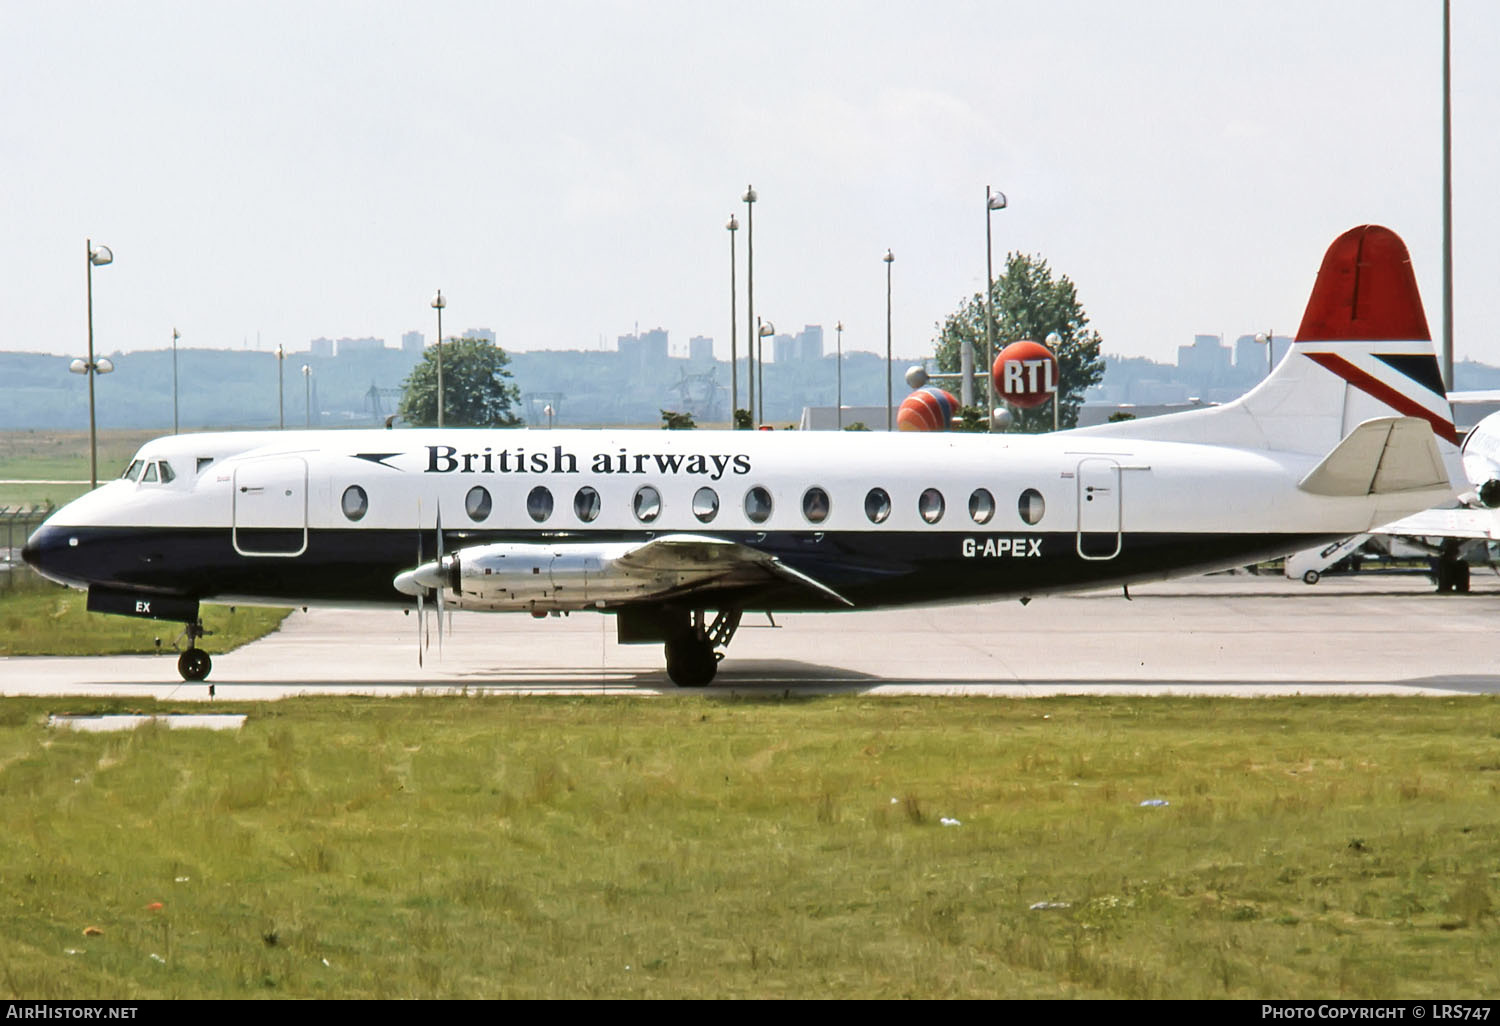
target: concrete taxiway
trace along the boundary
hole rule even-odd
[[[1500,576],[1476,569],[1470,595],[1438,595],[1420,575],[1330,577],[1314,587],[1276,577],[1230,574],[1132,588],[1129,602],[1117,591],[921,609],[775,617],[748,612],[710,691],[1035,696],[1066,694],[1191,695],[1379,694],[1450,695],[1500,693],[1495,654],[1500,615]],[[613,617],[585,614],[537,620],[525,615],[454,613],[439,654],[435,620],[420,668],[416,617],[396,611],[315,610],[294,613],[279,632],[234,652],[214,655],[212,682],[220,699],[327,693],[393,694],[475,692],[648,695],[678,691],[665,677],[661,647],[617,645]],[[170,656],[0,658],[0,695],[64,694],[208,699],[208,684],[184,684]]]

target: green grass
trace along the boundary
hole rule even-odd
[[[82,735],[45,728],[45,713],[156,707],[144,702],[24,699],[0,702],[0,991],[15,997],[733,997],[1486,998],[1500,988],[1500,943],[1493,897],[1500,857],[1500,750],[1494,699],[827,699],[763,701],[708,694],[659,699],[318,699],[218,704],[251,715],[239,734],[145,728],[123,735]]]
[[[87,612],[85,593],[50,583],[23,567],[0,574],[0,656],[27,655],[91,655],[147,653],[170,649],[182,630],[182,624]],[[276,630],[290,609],[204,605],[200,610],[213,652],[227,652]]]

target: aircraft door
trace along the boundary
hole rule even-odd
[[[235,551],[246,556],[295,557],[306,551],[308,538],[307,521],[308,472],[306,461],[302,457],[286,456],[253,461],[237,467],[234,475],[232,531]]]
[[[1122,469],[1116,460],[1105,457],[1086,457],[1079,461],[1076,477],[1078,493],[1078,518],[1077,551],[1081,558],[1093,560],[1108,560],[1118,555],[1122,546]]]

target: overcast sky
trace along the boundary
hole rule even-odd
[[[94,271],[95,338],[100,351],[167,348],[175,325],[185,346],[305,349],[313,337],[435,335],[434,289],[448,296],[444,333],[488,326],[508,348],[598,348],[637,328],[666,327],[676,353],[695,335],[710,335],[728,357],[730,285],[728,215],[738,214],[740,347],[745,343],[745,186],[755,184],[755,310],[786,332],[843,321],[846,348],[884,351],[887,247],[891,249],[896,353],[930,353],[935,324],[984,283],[984,187],[1010,198],[993,221],[998,266],[1007,249],[1037,254],[1073,279],[1108,352],[1170,360],[1195,333],[1295,332],[1323,250],[1341,230],[1370,221],[1393,227],[1411,247],[1434,335],[1441,333],[1441,0],[917,2],[413,2],[87,3],[0,0],[0,151],[6,210],[0,247],[0,347],[79,355],[86,349],[85,238],[111,246],[116,263]],[[1500,165],[1500,3],[1453,0],[1456,356],[1500,364],[1500,214],[1494,168]]]

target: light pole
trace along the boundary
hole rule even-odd
[[[736,256],[735,235],[739,226],[736,216],[731,215],[725,226],[730,234],[731,283],[731,399],[729,429],[733,430],[735,426],[735,412],[737,408],[737,339],[736,274],[735,266]]]
[[[757,390],[759,406],[755,414],[754,421],[757,428],[764,422],[764,390],[763,371],[764,367],[763,350],[763,339],[774,335],[775,330],[773,324],[769,322],[761,323],[757,317],[756,360],[757,372],[760,378],[757,384]]]
[[[1054,389],[1052,400],[1054,411],[1054,431],[1059,430],[1059,410],[1062,391],[1062,380],[1061,365],[1058,350],[1062,342],[1060,334],[1054,331],[1048,334],[1045,341],[1048,347],[1052,352],[1057,379],[1054,383]]]
[[[439,288],[430,304],[437,312],[437,426],[441,429],[444,425],[444,413],[445,399],[442,354],[442,332],[441,328],[442,312],[447,304]]]
[[[177,344],[180,336],[175,326],[172,333],[173,349],[173,387],[174,435],[179,433],[178,402],[178,377]]]
[[[312,370],[309,365],[305,364],[301,367],[301,372],[305,380],[305,397],[306,427],[311,428],[311,384]]]
[[[836,425],[839,430],[843,429],[842,418],[842,336],[843,327],[841,320],[836,323],[837,349]]]
[[[986,347],[987,411],[988,430],[993,433],[996,429],[994,383],[994,333],[992,247],[991,212],[1006,208],[1006,198],[1003,193],[993,192],[987,185],[986,216],[986,247],[987,287],[985,303],[986,333]]]
[[[1268,331],[1263,333],[1256,333],[1255,340],[1257,344],[1265,344],[1267,347],[1267,377],[1271,374],[1274,369],[1274,331]]]
[[[283,346],[279,344],[277,350],[278,380],[278,413],[279,429],[284,430],[284,360],[285,356]]]
[[[748,186],[742,197],[747,207],[747,330],[752,332],[748,357],[748,405],[754,427],[756,405],[755,398],[756,385],[754,365],[758,338],[754,333],[756,323],[754,312],[753,283],[753,206],[758,198],[753,186]]]
[[[893,253],[889,248],[883,258],[887,266],[887,368],[886,381],[887,403],[887,431],[893,431],[893,416],[891,375],[893,370],[892,341],[891,292]]]
[[[94,353],[94,339],[92,315],[92,266],[103,266],[112,262],[112,252],[107,246],[93,247],[90,239],[86,241],[88,334],[88,361],[72,360],[69,371],[88,375],[89,395],[91,488],[97,488],[97,439],[95,409],[95,375],[112,372],[113,363],[106,358],[96,359]]]

